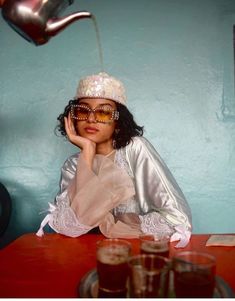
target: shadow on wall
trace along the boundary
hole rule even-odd
[[[52,142],[51,134],[49,134],[42,116],[43,109],[37,105],[36,108],[28,107],[23,108],[19,115],[13,104],[11,111],[7,104],[4,104],[5,108],[4,114],[0,112],[0,126],[1,130],[0,141],[0,182],[4,183],[12,199],[12,210],[10,222],[5,233],[0,239],[0,249],[24,233],[36,232],[42,220],[46,214],[49,202],[54,202],[54,197],[58,189],[58,183],[60,160],[59,154],[55,159],[55,148],[58,146],[53,147],[53,142],[57,143],[56,137]],[[35,112],[31,113],[34,108]],[[38,214],[43,211],[45,213]]]

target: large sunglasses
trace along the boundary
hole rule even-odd
[[[109,123],[119,119],[119,112],[113,109],[106,106],[100,106],[94,109],[91,109],[90,107],[80,104],[82,105],[71,105],[70,111],[71,113],[71,118],[80,121],[86,121],[89,117],[90,114],[93,113],[95,118],[96,123],[97,122],[104,123]]]

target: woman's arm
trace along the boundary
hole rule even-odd
[[[163,235],[164,233],[170,236],[178,231],[177,229],[187,234],[191,232],[192,225],[191,222],[191,212],[187,202],[180,188],[168,168],[152,145],[143,137],[133,138],[133,143],[128,147],[126,149],[126,156],[135,180],[136,198],[140,204],[141,212],[140,218],[141,222],[141,228],[144,233],[150,233],[158,235]]]
[[[76,216],[70,205],[70,199],[68,193],[68,189],[70,184],[73,180],[75,176],[77,166],[78,158],[79,154],[76,154],[67,159],[63,166],[61,170],[60,190],[56,196],[55,200],[55,204],[49,204],[49,212],[43,220],[37,233],[38,236],[42,236],[44,234],[43,230],[44,226],[48,223],[53,230],[64,235],[72,237],[76,237],[86,233],[93,228],[91,226],[85,225],[79,221]]]

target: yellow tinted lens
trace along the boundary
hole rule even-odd
[[[98,109],[95,110],[96,120],[99,121],[104,122],[108,122],[112,120],[113,112],[112,110]]]
[[[82,107],[75,107],[75,116],[80,120],[86,120],[88,117],[89,112],[88,108]]]

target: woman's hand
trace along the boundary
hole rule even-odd
[[[73,123],[70,116],[70,112],[67,118],[66,116],[64,119],[65,123],[65,128],[67,136],[70,142],[75,145],[79,147],[82,151],[82,152],[84,159],[90,167],[91,169],[92,167],[93,160],[96,152],[96,143],[88,139],[78,135],[76,131]]]

